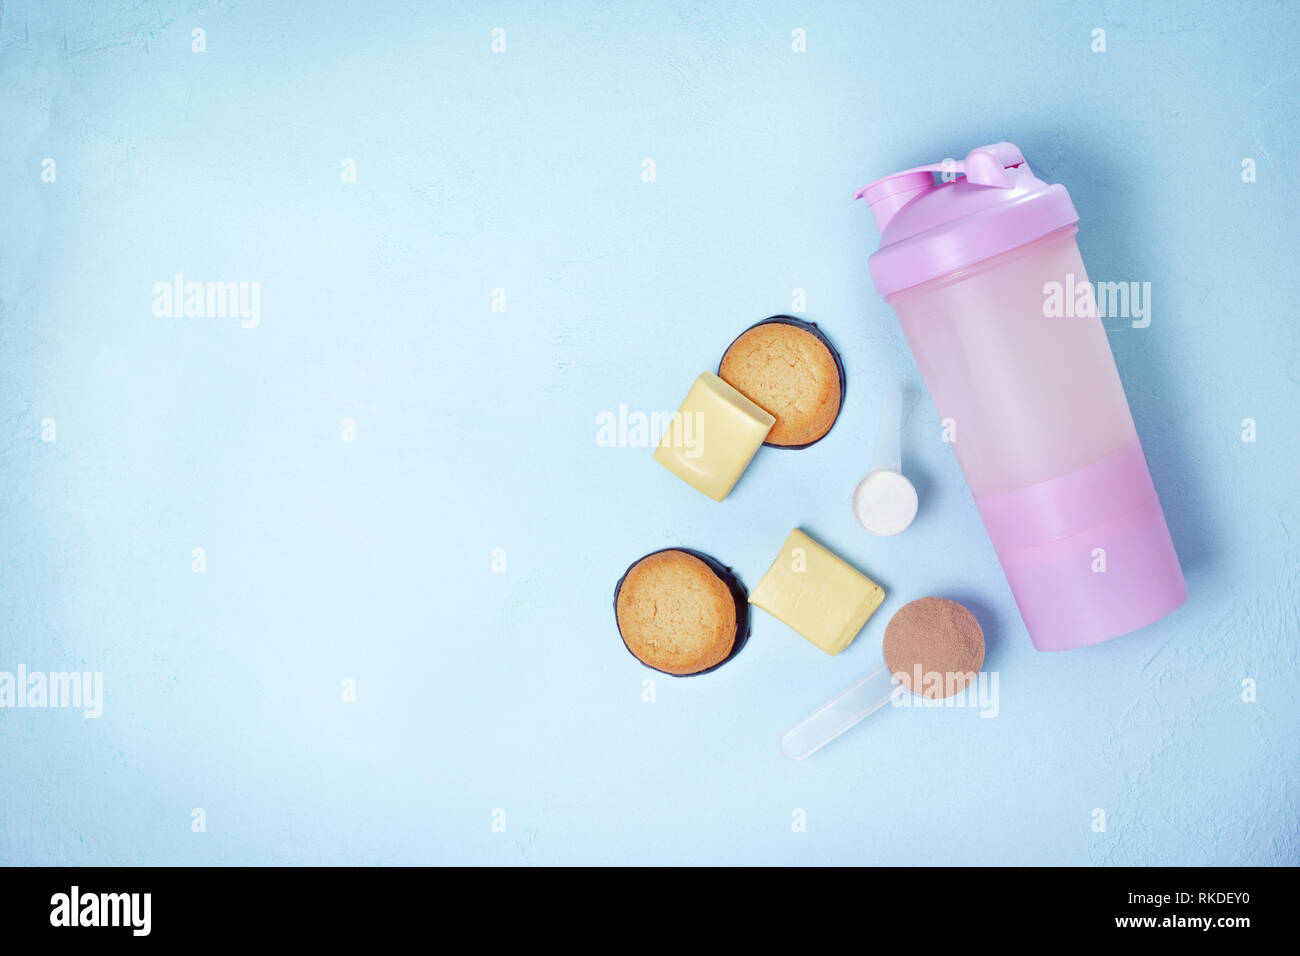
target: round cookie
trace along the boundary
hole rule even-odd
[[[688,549],[667,549],[644,556],[629,567],[616,587],[614,604],[618,629],[627,649],[647,667],[676,676],[696,675],[723,664],[738,652],[748,635],[748,604],[746,594],[733,573],[711,557]]]
[[[718,375],[777,419],[764,444],[777,447],[800,448],[813,444],[827,434],[837,419],[843,403],[845,379],[839,353],[815,325],[789,316],[774,316],[749,328],[730,345],[720,363]]]
[[[895,614],[886,627],[883,642],[884,659],[891,672],[898,675],[903,686],[920,696],[937,699],[952,696],[966,687],[982,667],[985,650],[983,631],[973,614],[960,603],[938,597],[926,597],[907,603]],[[921,687],[913,687],[918,666],[921,674]]]

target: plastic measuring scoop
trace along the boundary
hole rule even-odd
[[[867,531],[880,536],[893,536],[907,529],[915,518],[918,507],[918,497],[914,485],[901,473],[901,430],[902,390],[892,389],[884,395],[873,463],[870,469],[854,489],[852,501],[855,518]]]
[[[881,650],[886,663],[817,709],[787,731],[780,740],[781,751],[789,758],[799,760],[806,758],[888,703],[907,693],[936,700],[956,695],[974,681],[984,662],[985,642],[982,629],[971,611],[949,598],[927,597],[911,601],[896,613],[886,628]]]
[[[801,760],[812,754],[891,701],[907,691],[901,684],[896,682],[888,665],[883,665],[832,699],[788,730],[781,738],[780,745],[783,754],[792,759]]]

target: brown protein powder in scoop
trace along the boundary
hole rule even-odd
[[[884,657],[887,665],[907,689],[920,696],[937,699],[953,696],[974,680],[983,663],[985,646],[982,629],[972,613],[959,603],[940,597],[926,597],[908,603],[895,614],[886,627],[883,642]]]

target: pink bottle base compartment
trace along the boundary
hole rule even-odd
[[[1010,492],[975,499],[1035,647],[1044,651],[1066,650],[1101,642],[1152,624],[1183,604],[1189,594],[1139,442],[1135,441],[1109,457],[1071,474]]]

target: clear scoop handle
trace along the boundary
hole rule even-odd
[[[782,752],[792,759],[801,760],[812,754],[905,691],[902,686],[894,682],[889,667],[882,666],[835,697],[795,725],[782,736],[780,743]]]
[[[892,389],[884,393],[872,467],[901,473],[901,441],[902,393],[901,389]]]

